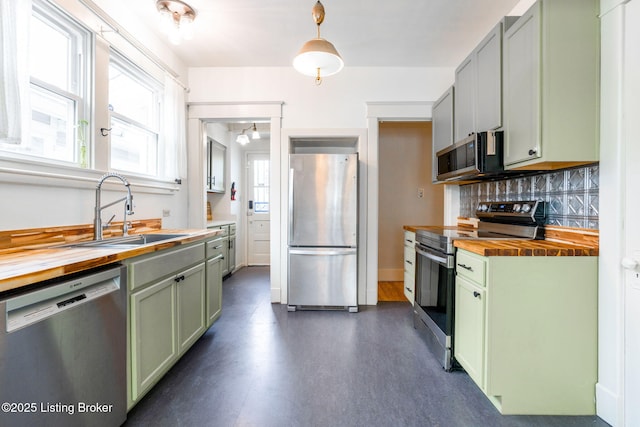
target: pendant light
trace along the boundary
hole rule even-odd
[[[317,26],[317,37],[306,42],[302,47],[294,59],[293,64],[294,68],[299,72],[305,75],[315,77],[315,81],[317,85],[321,84],[323,76],[329,76],[337,73],[342,70],[344,63],[341,57],[332,43],[320,37],[320,28],[325,16],[325,9],[319,0],[318,0],[312,9],[312,16]]]

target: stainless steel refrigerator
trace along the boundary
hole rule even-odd
[[[290,154],[289,195],[288,289],[288,310],[294,311],[298,308],[331,308],[342,307],[357,313],[357,249],[358,183],[358,154]]]

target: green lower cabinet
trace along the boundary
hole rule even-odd
[[[135,401],[154,384],[157,380],[173,363],[177,356],[175,302],[175,283],[173,278],[168,278],[132,295],[130,300],[131,304],[131,401]]]
[[[207,327],[211,326],[221,314],[222,306],[222,273],[221,258],[217,257],[207,261],[206,266],[207,296],[206,301]]]
[[[456,265],[456,292],[454,350],[456,358],[502,414],[569,415],[595,415],[595,387],[597,379],[597,257],[565,256],[537,256],[483,257],[458,249]],[[465,272],[460,264],[472,269]]]
[[[456,280],[455,306],[458,314],[455,318],[455,325],[454,346],[456,359],[480,388],[484,390],[484,351],[486,307],[485,300],[485,290],[460,276]]]
[[[178,333],[179,353],[181,354],[188,350],[195,341],[203,334],[207,327],[205,319],[205,268],[204,264],[200,264],[177,276],[175,285],[177,297],[177,316],[178,320],[177,325]]]
[[[127,320],[128,346],[127,371],[129,385],[127,395],[128,409],[132,408],[145,393],[149,391],[188,349],[199,339],[209,326],[207,310],[208,304],[208,283],[206,275],[205,244],[201,243],[176,249],[170,249],[128,260],[129,311]]]

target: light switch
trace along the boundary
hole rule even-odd
[[[424,196],[424,188],[418,188],[417,193],[418,198],[423,198]]]

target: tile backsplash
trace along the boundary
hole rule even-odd
[[[594,229],[598,229],[599,189],[599,165],[595,164],[584,167],[573,168],[502,180],[469,184],[460,187],[460,215],[464,217],[474,217],[476,207],[480,201],[502,201],[539,200],[547,202],[547,224]]]

